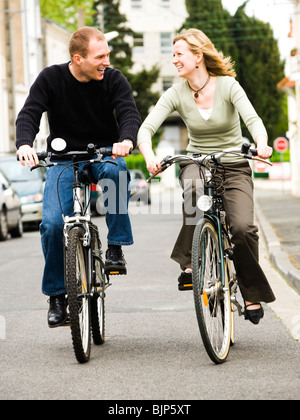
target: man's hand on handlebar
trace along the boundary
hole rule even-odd
[[[124,157],[129,155],[131,150],[133,150],[133,145],[132,141],[128,140],[124,140],[124,141],[118,143],[114,143],[112,151],[112,158],[115,159],[118,157]]]
[[[39,164],[39,160],[36,151],[31,146],[27,145],[23,145],[18,149],[17,154],[19,158],[19,160],[22,166],[33,167]]]

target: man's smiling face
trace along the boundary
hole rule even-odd
[[[86,57],[80,57],[80,80],[88,82],[92,80],[101,81],[104,77],[105,69],[110,65],[109,54],[110,56],[110,51],[106,40],[101,40],[91,39],[89,45],[88,52]]]

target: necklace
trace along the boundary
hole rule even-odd
[[[203,86],[199,89],[198,90],[194,90],[190,85],[188,81],[188,84],[189,86],[192,91],[195,92],[194,97],[194,98],[198,98],[199,97],[198,92],[199,92],[205,88],[209,82],[210,78],[210,75],[208,75],[208,77],[206,81]]]

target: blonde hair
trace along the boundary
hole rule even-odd
[[[87,57],[90,40],[95,39],[101,41],[106,39],[103,33],[99,30],[93,27],[82,27],[72,34],[69,45],[69,51],[71,60],[75,54],[80,54],[83,58]]]
[[[173,39],[173,45],[180,40],[184,40],[189,46],[189,48],[194,55],[199,54],[201,51],[203,54],[205,63],[208,73],[212,76],[227,76],[236,77],[236,73],[233,67],[234,63],[232,62],[231,57],[224,57],[223,53],[217,50],[214,45],[208,37],[200,30],[191,28],[192,29],[184,30]]]

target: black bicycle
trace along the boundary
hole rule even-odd
[[[105,340],[105,291],[110,286],[109,273],[104,269],[103,253],[98,228],[91,220],[91,189],[92,181],[88,172],[84,168],[80,170],[80,165],[98,162],[104,162],[108,164],[117,164],[109,160],[104,161],[103,157],[112,155],[112,148],[96,148],[94,144],[89,144],[86,151],[76,151],[64,152],[66,144],[63,139],[54,139],[51,145],[54,152],[42,152],[37,154],[40,161],[44,160],[45,164],[33,167],[32,171],[40,166],[49,167],[57,165],[64,165],[60,177],[64,171],[72,169],[74,174],[73,193],[73,216],[64,216],[62,208],[61,209],[64,222],[63,229],[65,277],[65,285],[67,292],[68,313],[69,317],[65,325],[70,325],[75,355],[79,363],[89,362],[91,350],[91,337],[92,335],[94,344],[99,345],[103,344]],[[59,196],[59,177],[57,183],[57,191]]]
[[[267,162],[257,157],[257,151],[250,149],[250,144],[246,143],[240,148],[230,148],[220,152],[202,156],[198,154],[191,156],[184,155],[168,156],[161,163],[161,169],[149,178],[149,181],[175,163],[189,161],[198,165],[204,188],[204,194],[199,197],[197,204],[203,215],[197,223],[194,232],[192,247],[192,286],[197,320],[203,343],[208,354],[212,361],[217,364],[225,362],[229,353],[230,346],[234,344],[234,312],[238,311],[239,315],[243,315],[242,307],[237,299],[238,285],[233,263],[233,249],[229,230],[227,224],[222,199],[225,172],[221,161],[221,157],[228,154],[234,155],[248,159],[252,159]]]

